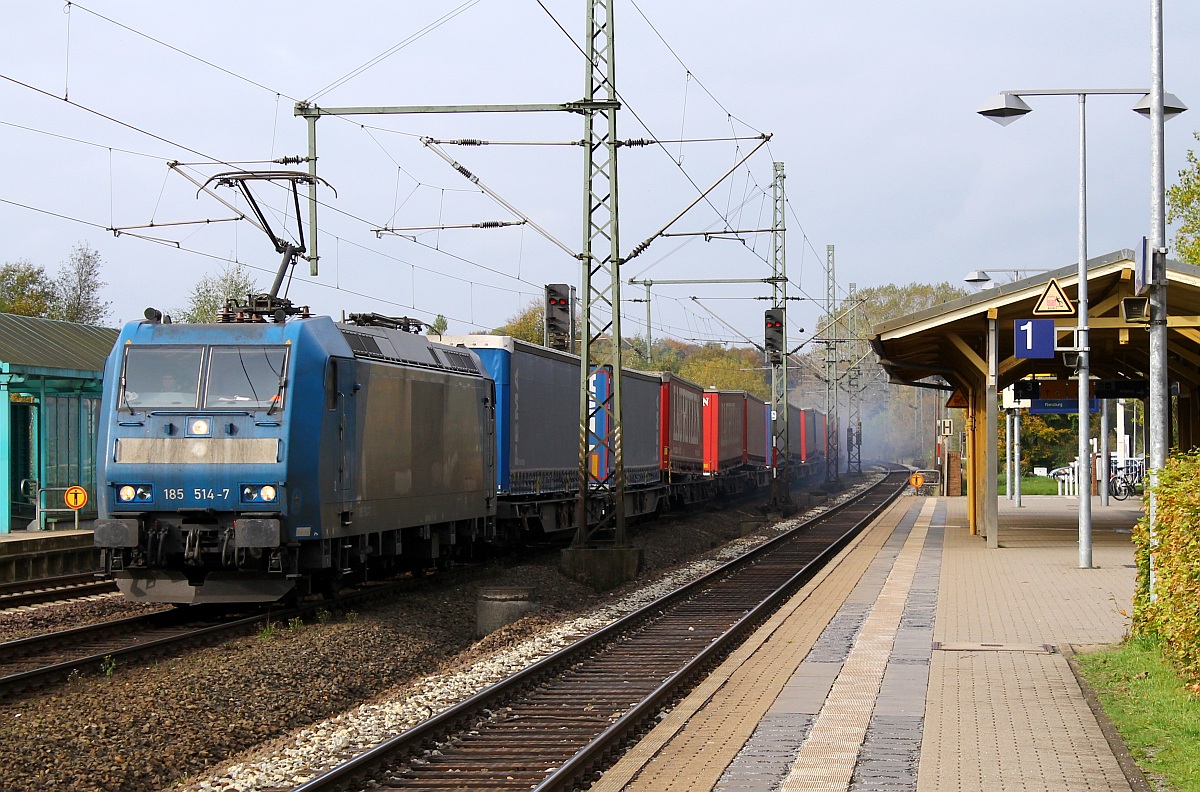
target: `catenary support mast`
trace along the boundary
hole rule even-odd
[[[827,488],[837,489],[841,488],[838,425],[838,335],[837,302],[834,257],[834,245],[827,245],[826,275],[826,299],[825,304],[827,319],[825,349],[825,410],[827,423],[825,440],[826,470],[825,481]]]
[[[782,310],[784,318],[782,330],[782,351],[771,355],[769,362],[772,374],[772,428],[774,455],[774,463],[770,502],[777,507],[790,503],[790,491],[788,411],[788,347],[786,312],[787,295],[785,230],[785,171],[783,162],[775,162],[772,186],[773,208],[772,241],[773,308]]]
[[[614,0],[591,0],[586,22],[588,54],[584,101],[585,134],[584,236],[582,254],[582,313],[579,468],[580,493],[574,547],[592,546],[601,535],[617,547],[626,546],[624,499],[625,477],[622,436],[621,320],[618,219],[617,118],[618,99],[615,84],[615,60],[612,9]],[[589,529],[589,513],[600,520]],[[597,99],[605,100],[602,107],[593,105]],[[600,503],[612,504],[606,511]]]
[[[850,353],[848,357],[847,382],[848,401],[846,437],[847,441],[847,475],[862,475],[861,456],[861,406],[863,389],[860,348],[861,348],[859,323],[861,304],[857,297],[856,283],[850,283],[848,291],[849,308],[849,337]]]

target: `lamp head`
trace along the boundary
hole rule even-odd
[[[986,271],[978,270],[970,271],[964,279],[965,282],[976,285],[983,286],[990,283],[992,279]]]
[[[1164,93],[1163,109],[1164,113],[1164,118],[1168,120],[1184,112],[1188,109],[1186,105],[1173,94],[1169,93]],[[1149,117],[1151,110],[1151,94],[1146,94],[1136,103],[1132,109],[1136,112],[1144,116]]]
[[[1031,108],[1017,95],[1008,93],[1001,93],[994,97],[976,112],[1003,126],[1008,125],[1024,114],[1031,112]]]

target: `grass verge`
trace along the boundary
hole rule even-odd
[[[1039,476],[1021,476],[1021,495],[1058,495],[1058,490],[1057,480],[1051,477]],[[1006,486],[1007,482],[1006,476],[1000,476],[998,480],[998,495],[1007,496]]]
[[[1131,638],[1122,644],[1077,654],[1075,658],[1080,672],[1095,691],[1106,713],[1117,729],[1133,757],[1154,787],[1182,792],[1200,792],[1200,689],[1185,685],[1151,640]]]

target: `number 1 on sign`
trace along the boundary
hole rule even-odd
[[[1031,350],[1033,347],[1033,326],[1032,321],[1027,321],[1023,324],[1018,326],[1018,330],[1025,332],[1025,339],[1024,350]]]
[[[1055,354],[1055,341],[1056,333],[1053,319],[1027,319],[1014,322],[1014,336],[1015,358],[1053,358]]]

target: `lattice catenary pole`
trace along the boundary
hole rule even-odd
[[[584,98],[585,186],[584,233],[582,254],[582,318],[579,468],[580,493],[574,547],[589,546],[598,533],[611,533],[611,540],[617,547],[626,546],[624,503],[624,462],[622,446],[620,297],[617,168],[617,101],[612,9],[614,0],[592,0],[587,15],[588,62]],[[600,520],[589,529],[588,514]],[[609,100],[598,107],[595,100]]]
[[[827,318],[825,350],[825,408],[827,424],[825,441],[826,467],[825,483],[840,489],[840,461],[838,427],[838,336],[837,301],[833,245],[827,245],[826,276],[826,307]]]
[[[785,171],[783,162],[775,162],[772,186],[773,208],[772,241],[773,308],[783,310],[782,351],[772,355],[769,361],[772,373],[772,398],[774,465],[770,499],[773,505],[788,504],[790,500],[788,409],[788,374],[787,370],[788,346],[786,312],[787,295],[786,283],[785,208]]]

